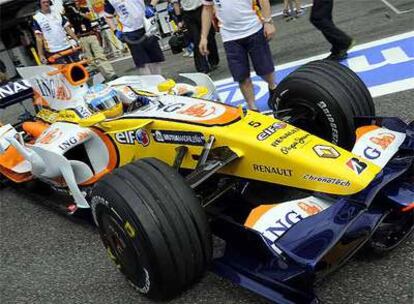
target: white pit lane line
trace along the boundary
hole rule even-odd
[[[390,9],[395,13],[398,15],[404,14],[407,13],[414,11],[414,7],[413,9],[403,10],[402,11],[396,8],[396,7],[386,0],[381,0],[381,2],[382,2]]]
[[[414,77],[403,80],[400,80],[370,87],[369,88],[372,97],[377,97],[381,96],[414,89]],[[350,56],[353,53],[367,49],[383,45],[405,39],[410,38],[414,38],[414,31],[408,32],[388,37],[358,45],[352,48],[349,52]],[[330,54],[328,53],[318,55],[298,60],[275,66],[276,72],[276,77],[278,72],[279,71],[287,69],[294,67],[298,67],[307,63],[315,60],[319,60],[327,57]],[[232,77],[228,77],[214,82],[217,87],[221,85],[229,84],[233,83]],[[251,77],[256,76],[256,73],[252,71],[251,73]],[[413,58],[407,58],[411,61]],[[353,60],[352,58],[349,59]],[[414,70],[414,64],[413,67]]]

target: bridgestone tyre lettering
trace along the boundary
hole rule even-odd
[[[99,181],[92,191],[91,202],[92,211],[102,239],[110,257],[131,284],[140,292],[150,298],[159,300],[173,298],[201,278],[211,260],[212,252],[212,244],[210,228],[204,211],[192,190],[178,173],[166,164],[156,159],[146,158],[115,170]]]
[[[281,115],[291,115],[288,120],[293,124],[346,149],[351,149],[355,141],[355,131],[354,116],[375,116],[375,107],[369,92],[362,80],[350,69],[334,61],[323,60],[308,63],[293,72],[280,82],[274,98],[269,106],[280,111]],[[291,109],[287,113],[283,114],[285,109]]]

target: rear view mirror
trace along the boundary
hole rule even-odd
[[[170,79],[167,80],[163,82],[159,83],[157,87],[160,92],[168,92],[173,88],[176,86],[176,82],[174,80]]]

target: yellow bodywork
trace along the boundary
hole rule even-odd
[[[163,143],[155,141],[153,131],[158,130],[164,130],[182,132],[198,132],[202,133],[206,141],[213,135],[215,139],[213,148],[227,146],[240,157],[222,169],[219,173],[277,184],[334,194],[345,195],[353,194],[362,190],[371,182],[381,169],[377,166],[361,159],[349,152],[293,126],[288,125],[271,117],[250,111],[244,116],[236,108],[228,107],[229,114],[223,123],[211,122],[199,123],[152,118],[124,117],[120,119],[107,121],[96,126],[104,131],[115,143],[119,152],[119,165],[121,166],[144,157],[154,157],[172,165],[176,156],[176,149],[180,144]],[[148,136],[149,143],[145,145],[136,141],[131,144],[117,142],[117,133],[140,130]],[[189,149],[182,162],[182,168],[195,169],[198,157],[203,149],[203,145],[186,145]],[[337,151],[334,155],[327,154],[322,157],[316,153],[315,147]],[[283,127],[271,134],[263,135],[264,130],[276,123]],[[351,160],[364,166],[361,172],[357,172],[347,165]]]

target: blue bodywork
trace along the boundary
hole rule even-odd
[[[226,216],[220,216],[212,222],[213,233],[225,241],[226,245],[222,256],[214,260],[214,272],[276,303],[317,303],[317,298],[313,291],[313,283],[348,260],[370,237],[385,217],[393,210],[406,206],[414,201],[414,123],[408,125],[396,118],[376,118],[375,123],[379,126],[408,134],[399,151],[367,188],[356,194],[344,197],[319,195],[335,201],[334,205],[315,215],[306,218],[294,225],[281,237],[272,244],[258,232],[248,228]],[[361,118],[360,125],[369,123]]]

